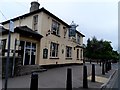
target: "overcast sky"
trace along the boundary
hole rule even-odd
[[[40,4],[40,8],[43,7],[58,17],[64,21],[69,24],[73,21],[80,26],[76,29],[78,30],[83,34],[85,35],[84,42],[86,44],[87,39],[92,37],[95,36],[100,40],[101,39],[113,42],[110,44],[113,46],[114,50],[117,50],[118,48],[118,1],[120,0],[58,0],[38,0],[38,1]],[[1,0],[0,1],[0,22],[22,15],[29,12],[30,4],[30,2],[34,0]],[[2,15],[3,13],[4,15],[4,16]]]

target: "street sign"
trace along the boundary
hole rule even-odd
[[[10,31],[13,32],[14,32],[14,22],[10,20],[9,27]]]

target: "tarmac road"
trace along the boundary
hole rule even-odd
[[[48,69],[47,71],[38,73],[39,77],[38,82],[38,87],[41,88],[65,88],[66,86],[66,80],[67,72],[66,74],[67,68],[72,68],[72,81],[73,81],[72,83],[74,88],[78,88],[82,87],[83,79],[83,65],[75,65],[73,66],[60,67],[58,68]],[[88,74],[88,87],[91,88],[100,88],[102,84],[103,84],[108,81],[108,79],[112,73],[113,73],[114,69],[110,71],[104,75],[101,74],[101,69],[100,65],[95,63],[96,69],[96,82],[91,82],[90,78],[91,74],[91,64],[87,63],[86,66],[87,64]],[[22,76],[11,78],[8,79],[8,88],[30,88],[31,75],[25,75],[23,76]],[[4,87],[4,80],[2,80],[2,87]]]

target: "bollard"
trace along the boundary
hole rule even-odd
[[[31,78],[30,90],[38,90],[38,74],[36,73],[32,73]]]
[[[84,65],[83,68],[83,88],[88,88],[88,84],[87,75],[87,66]]]
[[[92,64],[92,74],[91,81],[94,82],[95,82],[95,66],[96,65]]]
[[[67,77],[66,86],[66,90],[72,90],[72,72],[71,68],[68,68],[67,71]]]
[[[104,62],[102,62],[102,75],[106,75],[105,74]]]

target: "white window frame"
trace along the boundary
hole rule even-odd
[[[77,43],[80,44],[80,35],[77,35]]]
[[[38,15],[34,15],[33,18],[33,30],[36,31],[38,30]]]
[[[72,47],[66,46],[66,58],[71,58],[72,56]]]
[[[56,35],[59,35],[60,25],[57,21],[53,20],[52,19],[52,24],[51,29],[52,33]]]
[[[50,47],[50,57],[53,58],[57,57],[58,59],[58,54],[59,44],[51,42]],[[55,53],[54,57],[53,54],[53,53]]]

